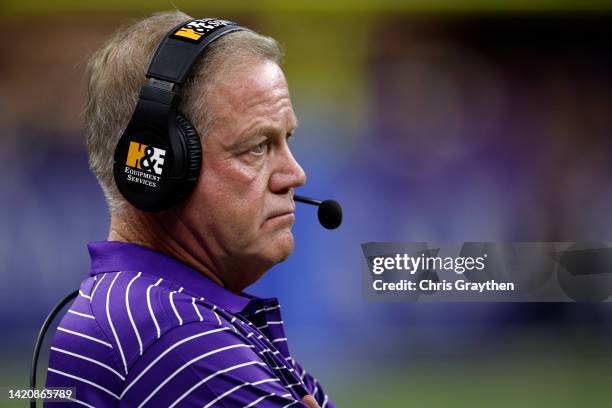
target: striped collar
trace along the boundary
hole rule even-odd
[[[245,293],[235,294],[219,285],[209,278],[177,260],[169,256],[137,244],[115,241],[89,242],[88,247],[91,260],[90,277],[98,274],[117,271],[126,271],[141,272],[159,277],[190,290],[210,302],[234,314],[242,312],[251,303],[266,302],[273,299],[261,299]]]

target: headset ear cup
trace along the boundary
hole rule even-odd
[[[200,138],[194,126],[190,124],[188,120],[184,116],[177,112],[176,119],[176,126],[182,137],[185,142],[186,152],[186,173],[184,177],[185,185],[181,195],[187,196],[195,186],[200,172],[202,157],[202,148]]]

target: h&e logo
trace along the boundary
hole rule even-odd
[[[153,173],[157,175],[162,175],[163,167],[166,151],[162,149],[131,141],[128,152],[126,163],[127,166]]]
[[[208,19],[210,20],[198,20],[192,21],[179,28],[175,33],[174,31],[173,37],[178,37],[182,39],[198,42],[202,39],[202,37],[219,27],[228,25],[228,22],[221,20]]]

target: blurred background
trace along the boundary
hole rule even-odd
[[[362,242],[378,241],[612,241],[612,46],[612,2],[596,1],[324,1],[320,0],[209,2],[191,0],[89,1],[60,0],[52,1],[4,1],[0,6],[0,172],[0,372],[0,387],[25,386],[36,333],[49,310],[87,276],[89,264],[86,242],[106,239],[109,219],[101,191],[88,170],[81,113],[84,105],[83,69],[89,55],[117,28],[152,13],[176,7],[195,17],[214,16],[231,19],[274,37],[285,47],[285,70],[300,124],[292,149],[309,176],[300,193],[342,202],[346,219],[339,230],[325,231],[317,224],[315,208],[299,206],[294,230],[296,249],[289,259],[272,270],[250,290],[251,294],[280,297],[292,353],[323,385],[339,407],[608,407],[612,402],[612,309],[609,304],[537,303],[366,303],[361,289]]]

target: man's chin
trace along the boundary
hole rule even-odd
[[[275,265],[286,260],[292,252],[294,247],[293,235],[288,228],[287,232],[278,232],[272,237],[267,236],[266,239],[261,239],[258,246],[252,247],[247,251],[239,251],[234,257],[249,265],[248,271],[244,270],[242,272],[245,278],[240,290],[244,289],[260,279],[263,275]]]
[[[276,260],[274,263],[278,263],[283,261],[287,259],[293,251],[294,247],[294,238],[292,233],[289,228],[279,233],[275,240],[274,239],[270,245],[274,247],[268,248],[274,252],[273,258]]]
[[[294,247],[294,236],[289,226],[281,229],[277,229],[273,231],[269,231],[265,234],[261,234],[261,230],[257,241],[257,245],[251,247],[248,251],[249,255],[258,258],[260,262],[266,265],[266,270],[274,266],[274,265],[287,259],[293,251]],[[250,256],[246,253],[240,254]]]

